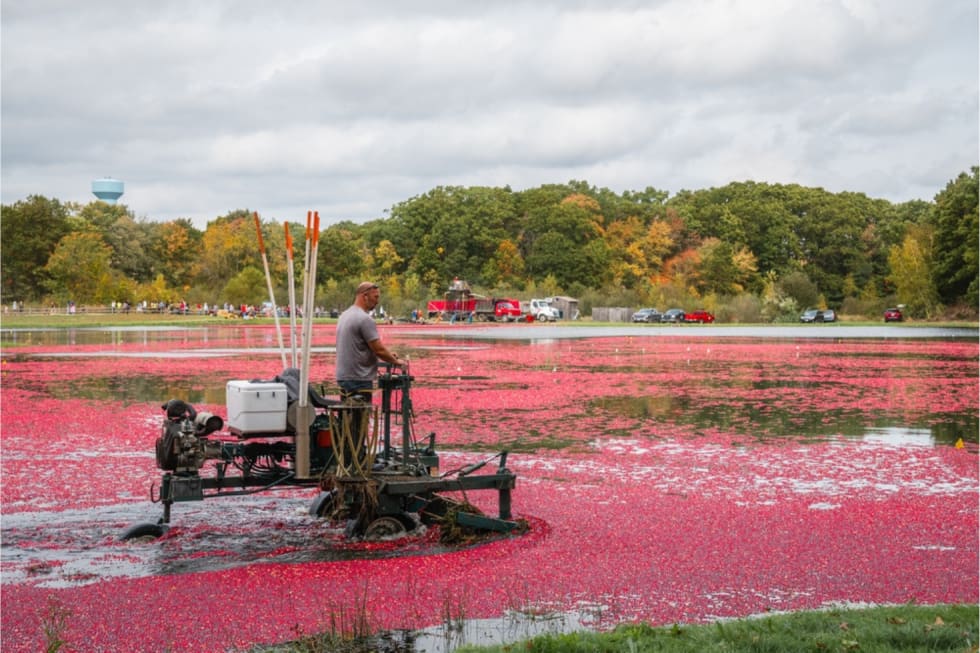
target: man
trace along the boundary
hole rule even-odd
[[[380,292],[377,284],[365,281],[357,286],[354,303],[341,314],[337,324],[336,337],[336,378],[341,389],[341,397],[345,399],[358,395],[367,401],[371,402],[371,394],[377,374],[377,365],[379,360],[398,365],[400,361],[397,355],[389,351],[381,341],[375,321],[368,313],[378,305],[380,298]]]

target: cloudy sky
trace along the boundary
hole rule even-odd
[[[188,217],[199,226],[234,209],[250,209],[268,219],[304,221],[307,210],[318,210],[324,222],[381,218],[394,204],[443,185],[509,186],[516,190],[577,179],[618,192],[653,187],[673,193],[747,180],[820,186],[833,192],[855,191],[890,200],[932,199],[952,178],[978,164],[978,8],[976,0],[558,0],[532,2],[258,0],[2,0],[2,202],[9,205],[34,193],[67,201],[91,202],[91,181],[108,176],[125,181],[124,202],[138,217],[159,220]]]

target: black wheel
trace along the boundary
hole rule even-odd
[[[169,526],[165,524],[153,523],[140,523],[129,527],[120,536],[119,540],[126,541],[146,537],[155,539],[163,536],[168,531]]]
[[[333,492],[323,491],[314,499],[309,508],[308,515],[315,517],[326,517],[333,506]]]
[[[369,523],[364,532],[364,538],[372,540],[401,535],[406,532],[405,524],[397,516],[382,516]]]

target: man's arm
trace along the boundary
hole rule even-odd
[[[397,355],[389,351],[385,346],[380,339],[370,340],[368,344],[369,346],[378,358],[392,364],[400,364],[400,361]]]

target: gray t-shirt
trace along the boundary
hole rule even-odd
[[[341,381],[374,381],[377,375],[377,364],[379,359],[367,343],[380,339],[376,323],[372,317],[357,305],[352,305],[342,313],[337,323],[336,336],[336,380]]]

